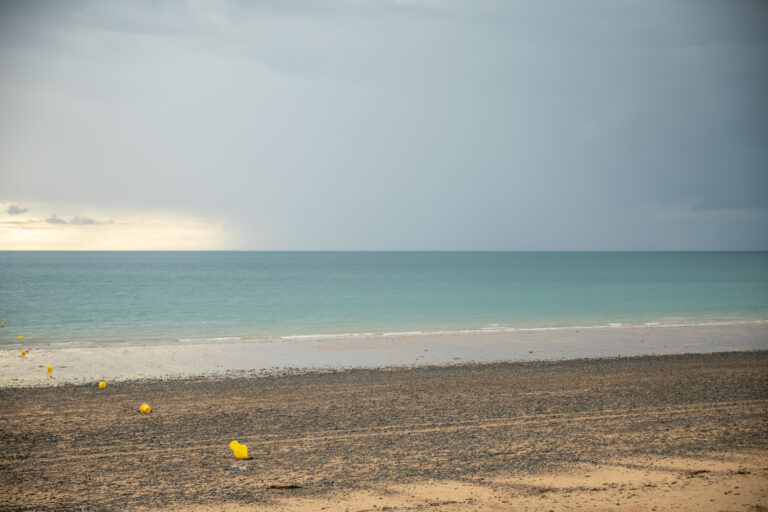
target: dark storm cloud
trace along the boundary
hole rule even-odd
[[[0,199],[22,198],[33,203],[65,202],[109,215],[112,207],[150,212],[159,207],[215,219],[243,234],[242,248],[343,249],[768,249],[768,101],[768,4],[761,2],[640,1],[522,2],[499,1],[309,2],[80,2],[0,2],[0,92],[3,190]]]

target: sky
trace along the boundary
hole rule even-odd
[[[768,241],[768,1],[564,0],[518,2],[513,0],[143,1],[0,1],[0,249],[471,250],[767,250]]]

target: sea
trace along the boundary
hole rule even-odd
[[[616,326],[764,322],[768,320],[768,252],[184,252],[0,252],[0,323],[0,344],[13,344],[22,335],[27,345],[87,343],[261,340],[457,332],[549,329],[576,326]]]

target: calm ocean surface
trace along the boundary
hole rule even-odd
[[[768,252],[593,253],[397,252],[0,252],[0,320],[7,324],[0,332],[0,344],[15,343],[17,335],[24,335],[27,343],[134,340],[157,341],[243,337],[250,338],[372,332],[379,333],[584,325],[768,320]]]

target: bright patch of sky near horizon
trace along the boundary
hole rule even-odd
[[[520,2],[498,1],[332,1],[0,2],[0,249],[344,249],[551,250],[768,249],[768,4],[763,2],[639,1]]]

